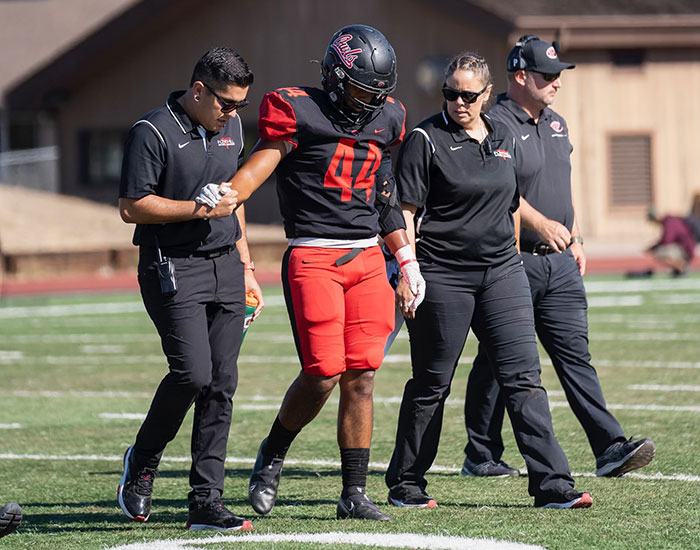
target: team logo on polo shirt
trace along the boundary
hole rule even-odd
[[[225,146],[228,150],[229,148],[230,147],[236,145],[232,138],[228,137],[223,137],[217,140],[217,144],[220,148]]]
[[[556,132],[560,133],[564,130],[563,126],[560,121],[556,120],[555,120],[550,123],[550,127]]]
[[[354,49],[350,49],[348,43],[353,37],[349,34],[345,34],[338,37],[330,46],[337,52],[343,63],[348,68],[352,68],[354,60],[356,60],[358,56],[357,54],[361,53],[362,49],[358,48]]]
[[[504,159],[504,161],[512,158],[510,153],[506,150],[502,149],[495,149],[493,153],[494,156],[499,157]]]

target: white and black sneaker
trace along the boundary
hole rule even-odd
[[[612,444],[603,454],[596,459],[596,475],[599,477],[616,477],[645,466],[651,462],[655,455],[655,445],[653,441],[647,438],[639,440],[633,440],[631,437],[629,440]]]
[[[390,521],[392,517],[381,512],[374,502],[366,495],[364,491],[360,491],[347,497],[340,496],[337,506],[337,519],[357,519],[381,521]]]
[[[466,476],[485,477],[517,477],[521,474],[519,470],[511,467],[503,461],[487,461],[479,463],[475,463],[466,458],[461,469],[461,474]]]
[[[131,458],[134,446],[130,446],[125,453],[123,463],[123,474],[118,489],[118,501],[121,508],[129,520],[140,522],[146,522],[150,516],[151,502],[151,498],[153,490],[153,483],[157,473],[156,469],[148,468],[144,468],[138,471],[134,471],[131,463]]]
[[[418,489],[413,491],[399,490],[390,490],[388,497],[388,503],[394,506],[408,508],[435,508],[438,506],[437,501],[424,492]]]
[[[555,495],[549,495],[546,497],[541,499],[535,498],[535,507],[542,508],[567,509],[572,509],[589,508],[593,505],[592,496],[586,492],[581,493],[572,489],[561,494]]]
[[[250,521],[234,514],[229,510],[219,501],[209,503],[190,503],[188,519],[186,526],[187,530],[207,530],[230,531],[247,531],[252,530],[252,525]]]

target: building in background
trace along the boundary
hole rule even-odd
[[[253,106],[241,113],[251,147],[256,135],[256,106],[265,92],[283,85],[319,85],[321,57],[331,33],[347,23],[366,23],[381,29],[396,49],[400,82],[395,95],[406,104],[409,125],[414,125],[437,109],[441,102],[442,67],[452,55],[466,49],[485,55],[493,68],[496,91],[505,90],[505,57],[518,36],[529,33],[560,42],[562,58],[578,65],[563,76],[563,90],[554,106],[569,122],[574,149],[573,179],[584,235],[593,240],[648,242],[655,230],[644,222],[646,211],[653,202],[659,211],[686,211],[691,194],[700,189],[700,156],[695,153],[694,134],[700,123],[700,4],[695,0],[579,2],[567,0],[513,0],[500,4],[482,0],[361,0],[350,2],[331,0],[208,0],[145,0],[141,1],[35,0],[0,3],[0,35],[7,28],[42,24],[41,19],[12,22],[5,16],[10,5],[22,4],[40,14],[42,5],[74,10],[101,4],[101,15],[72,36],[25,71],[16,70],[13,82],[0,82],[4,90],[1,150],[8,156],[7,150],[51,146],[59,167],[55,191],[115,204],[124,136],[136,118],[165,99],[169,91],[187,86],[190,69],[202,53],[214,45],[232,45],[247,60],[256,76],[249,97]],[[246,206],[250,221],[275,224],[279,219],[273,182],[268,182]],[[31,130],[20,131],[20,120],[30,121]],[[3,65],[14,62],[12,56],[4,56]]]

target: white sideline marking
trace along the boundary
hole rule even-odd
[[[700,406],[684,406],[662,405],[640,405],[618,404],[612,404],[608,403],[606,408],[617,410],[634,410],[657,411],[689,412],[700,412]],[[566,401],[549,401],[550,408],[570,407],[570,404]]]
[[[61,365],[92,364],[98,366],[108,364],[139,364],[152,363],[166,365],[166,359],[164,355],[142,355],[102,356],[98,358],[83,355],[77,356],[27,356],[19,352],[7,352],[4,356],[0,351],[0,363],[27,362],[34,361],[54,365]],[[700,361],[660,361],[648,360],[644,361],[630,360],[611,360],[595,358],[592,362],[596,367],[666,368],[673,369],[700,369]],[[297,355],[284,355],[280,356],[264,355],[249,355],[243,351],[239,359],[239,367],[248,364],[299,364]],[[384,364],[410,364],[410,355],[391,353],[384,358]],[[458,364],[471,366],[474,356],[462,356]],[[552,366],[551,360],[546,357],[541,357],[539,362],[543,365]],[[689,339],[697,339],[697,334],[695,336]],[[99,361],[99,365],[95,363]]]
[[[588,307],[591,308],[614,307],[631,307],[643,305],[644,301],[642,295],[631,295],[627,296],[598,296],[588,297]]]
[[[123,454],[115,455],[68,455],[0,453],[0,460],[73,461],[99,461],[114,462],[121,465],[123,461]],[[684,474],[677,474],[665,475],[658,472],[654,474],[629,473],[624,476],[645,480],[658,480],[700,482],[700,475]],[[285,465],[302,466],[314,466],[341,469],[340,461],[316,459],[312,460],[286,458]],[[453,473],[459,473],[462,463],[458,465],[454,464],[450,466],[434,465],[430,468],[430,472]],[[238,464],[253,465],[256,457],[235,457],[229,456],[225,459],[227,464]],[[162,464],[175,463],[191,463],[191,456],[178,457],[166,455],[162,460]],[[386,471],[389,464],[381,462],[370,462],[368,467],[374,470]],[[596,477],[594,472],[572,472],[573,477]]]
[[[154,392],[139,392],[117,391],[80,391],[72,390],[66,391],[30,390],[15,390],[7,393],[11,395],[21,397],[63,397],[67,396],[74,397],[88,397],[111,398],[151,398]]]
[[[635,281],[631,280],[621,281],[584,281],[586,292],[590,294],[601,293],[629,293],[663,291],[669,290],[676,291],[700,291],[700,279],[692,279],[676,280],[672,279]]]
[[[124,345],[83,345],[79,348],[82,353],[89,354],[97,355],[104,354],[122,354],[127,352],[127,347]]]
[[[638,384],[636,385],[629,385],[627,388],[630,390],[657,391],[677,391],[700,392],[700,386],[692,385],[670,385],[648,384]]]
[[[613,367],[651,368],[687,369],[696,369],[700,368],[700,362],[680,361],[650,361],[612,360],[606,360],[593,360],[594,366]]]
[[[122,419],[137,420],[141,420],[145,419],[146,415],[142,413],[99,413],[97,417],[104,419]]]
[[[22,425],[18,423],[9,423],[7,424],[0,424],[0,429],[17,429],[22,428]]]
[[[267,542],[278,543],[287,542],[310,543],[317,545],[358,545],[385,548],[408,548],[430,550],[545,550],[543,547],[509,541],[437,535],[425,535],[410,533],[395,533],[391,534],[347,532],[319,533],[263,534],[218,535],[210,538],[200,539],[167,540],[128,544],[110,548],[106,550],[190,550],[196,547],[212,544],[231,543],[233,548],[242,543],[258,543]]]
[[[698,340],[698,333],[681,333],[659,332],[641,332],[619,333],[610,333],[594,332],[589,334],[590,340],[610,341],[611,340],[615,341],[619,340],[630,341],[694,341]]]

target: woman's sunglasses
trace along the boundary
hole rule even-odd
[[[448,101],[456,101],[460,96],[464,102],[468,104],[473,104],[478,98],[482,94],[487,90],[489,84],[487,84],[482,90],[478,92],[462,91],[456,90],[451,88],[446,85],[443,86],[442,91],[443,97]]]

